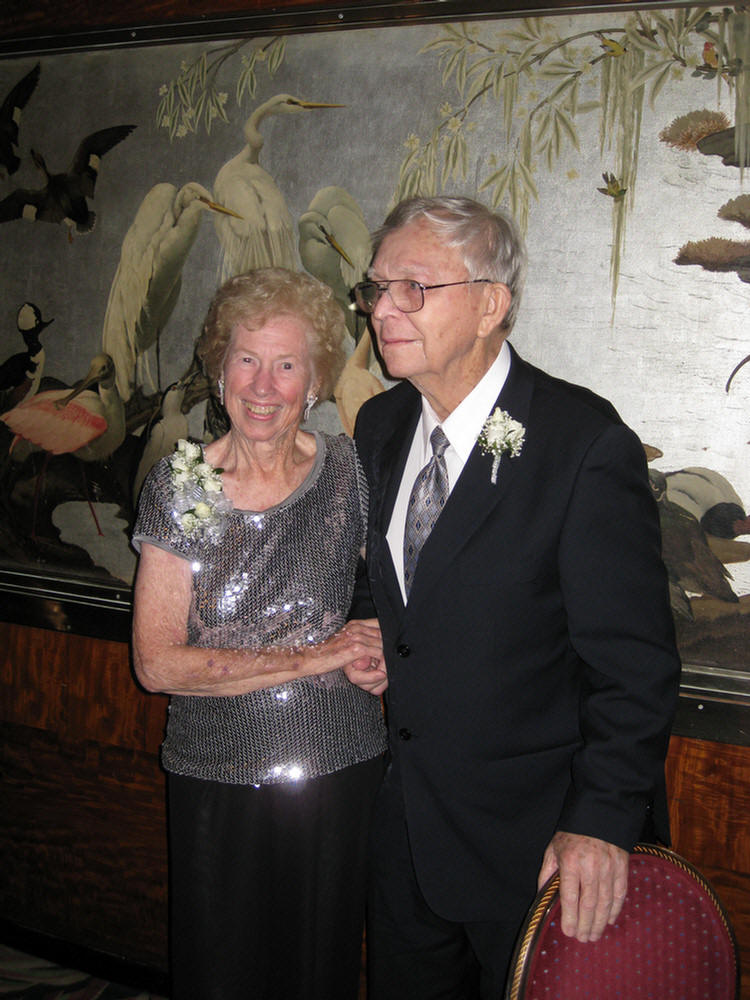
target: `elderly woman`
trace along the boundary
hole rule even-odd
[[[343,363],[344,318],[328,287],[305,275],[271,267],[235,277],[218,290],[196,349],[210,378],[215,379],[230,422],[230,432],[202,448],[182,441],[175,455],[156,464],[144,486],[133,541],[141,553],[135,588],[133,644],[136,674],[147,690],[171,694],[162,761],[168,777],[173,1000],[351,999],[357,996],[363,918],[365,841],[372,800],[380,780],[385,739],[379,699],[347,682],[343,667],[371,664],[375,681],[381,675],[381,637],[375,620],[347,621],[358,559],[365,539],[367,492],[351,439],[301,430],[303,418],[319,397],[327,398]]]

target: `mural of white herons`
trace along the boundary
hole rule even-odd
[[[301,259],[307,271],[330,286],[346,314],[348,328],[354,339],[354,348],[334,389],[334,396],[342,425],[347,434],[352,434],[357,413],[362,403],[385,388],[379,363],[375,358],[369,331],[363,316],[352,310],[351,288],[364,277],[372,255],[370,234],[359,204],[345,189],[333,185],[319,190],[299,220],[299,249]]]
[[[178,189],[171,183],[158,183],[145,196],[123,240],[119,265],[111,285],[103,327],[102,348],[114,361],[117,374],[117,389],[124,402],[130,399],[137,383],[137,365],[147,350],[158,343],[160,335],[174,308],[180,292],[183,267],[197,236],[204,211],[233,215],[230,209],[214,201],[208,191],[198,183],[190,182]],[[159,383],[148,373],[152,389]]]
[[[352,310],[353,301],[351,291],[354,285],[364,277],[372,256],[370,233],[359,204],[343,187],[327,186],[318,191],[299,220],[299,253],[305,270],[330,286],[345,311],[349,330],[356,342],[365,324],[363,317]]]
[[[283,92],[262,103],[246,121],[243,129],[246,146],[219,170],[214,183],[214,198],[235,213],[233,218],[216,217],[214,221],[223,252],[221,275],[222,282],[235,275],[257,267],[278,266],[297,269],[296,240],[293,221],[284,197],[272,177],[258,162],[264,140],[258,126],[270,115],[295,114],[317,109],[337,108],[345,105],[306,101]]]

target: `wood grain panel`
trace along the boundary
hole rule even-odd
[[[92,5],[88,0],[68,0],[63,5],[56,0],[5,0],[0,17],[1,39],[8,40],[56,35],[62,36],[109,29],[135,28],[137,37],[143,27],[183,26],[192,23],[199,33],[213,21],[239,18],[242,25],[237,34],[251,30],[252,20],[264,18],[281,30],[288,30],[301,22],[304,27],[349,25],[361,23],[392,23],[402,20],[433,18],[460,20],[474,14],[526,13],[604,6],[596,0],[507,0],[394,0],[379,3],[372,0],[320,0],[316,3],[308,0],[224,0],[207,4],[197,0],[124,0],[115,4],[112,0]],[[612,6],[635,4],[638,0],[617,0]]]
[[[0,803],[0,854],[5,859],[0,884],[0,915],[16,924],[134,962],[166,968],[167,944],[167,863],[164,783],[155,755],[86,741],[65,741],[46,731],[6,723],[3,727]]]
[[[81,738],[156,753],[163,737],[167,700],[166,696],[148,695],[139,689],[131,672],[128,644],[0,622],[0,719],[55,732],[63,739],[74,741]]]
[[[15,924],[160,970],[166,968],[167,888],[166,825],[163,776],[157,759],[165,722],[167,698],[142,693],[131,676],[128,645],[0,622],[0,776],[0,855],[3,859],[3,877],[0,881],[0,916]]]
[[[4,871],[0,886],[0,918],[84,946],[162,970],[166,967],[167,879],[164,780],[157,761],[166,715],[166,698],[143,693],[132,678],[128,645],[0,622],[0,849]],[[667,768],[674,847],[710,879],[727,909],[739,940],[744,968],[750,969],[750,748],[678,736],[671,737]],[[743,1000],[750,1000],[750,970],[743,988]]]
[[[694,865],[709,879],[729,914],[737,937],[742,969],[746,971],[742,989],[742,1000],[750,1000],[750,749],[729,744],[672,736],[667,761],[667,781],[670,799],[670,814],[674,849]]]
[[[667,772],[672,810],[672,831],[674,841],[688,858],[692,856],[701,858],[702,864],[721,870],[750,873],[750,835],[748,831],[750,816],[750,749],[732,745],[672,736],[667,764]]]

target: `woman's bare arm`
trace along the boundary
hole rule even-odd
[[[301,677],[327,673],[368,656],[378,661],[383,655],[379,628],[375,620],[351,621],[338,633],[318,645],[291,648],[241,649],[210,649],[186,645],[188,616],[192,592],[192,570],[188,561],[148,543],[143,543],[134,590],[133,648],[135,672],[141,684],[149,691],[186,695],[236,695],[283,683]]]

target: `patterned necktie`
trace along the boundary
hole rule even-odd
[[[406,594],[408,598],[421,548],[432,530],[448,497],[449,485],[444,454],[449,442],[439,424],[431,434],[430,441],[433,451],[433,456],[416,478],[410,497],[406,515],[404,542],[404,574]]]

